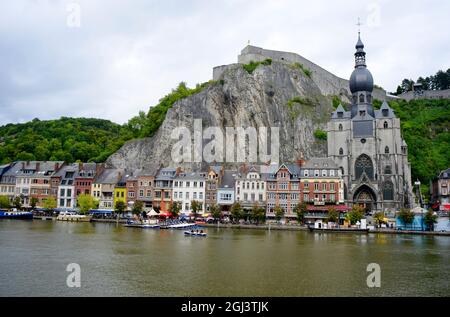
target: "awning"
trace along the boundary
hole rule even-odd
[[[114,212],[111,210],[92,210],[88,213],[93,214],[111,214]]]
[[[442,205],[443,209],[443,210],[448,211],[450,211],[450,204],[444,204]]]
[[[172,215],[169,213],[159,213],[158,216],[165,217],[169,217]]]
[[[333,208],[334,209],[337,211],[345,212],[351,209],[350,207],[343,205],[332,205],[318,206],[308,205],[308,211],[328,211],[328,210]]]

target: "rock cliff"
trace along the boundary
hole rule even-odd
[[[144,139],[130,141],[108,159],[107,163],[117,168],[136,169],[143,169],[155,172],[162,166],[180,166],[186,170],[199,168],[203,164],[177,163],[171,159],[172,146],[176,141],[171,139],[171,132],[178,127],[187,127],[193,135],[194,119],[202,119],[203,128],[215,126],[220,128],[225,136],[225,127],[280,127],[280,162],[293,162],[302,157],[306,159],[313,156],[326,156],[326,141],[317,139],[314,134],[316,130],[325,130],[332,110],[332,95],[339,95],[344,102],[349,102],[347,81],[337,77],[317,66],[313,66],[300,59],[284,58],[282,54],[265,54],[260,50],[257,57],[254,51],[247,46],[239,57],[240,63],[214,68],[213,82],[200,92],[177,102],[168,112],[162,125],[153,137]],[[261,61],[263,57],[272,59],[271,63],[259,64],[252,73],[244,69],[243,64],[250,60]],[[230,167],[239,163],[223,163]],[[288,56],[300,56],[292,53]]]

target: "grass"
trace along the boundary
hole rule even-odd
[[[314,107],[317,103],[308,98],[304,98],[298,96],[291,99],[287,102],[287,104],[289,115],[292,120],[295,120],[301,112],[301,109],[299,108],[296,109],[296,105],[302,105],[310,107]]]
[[[252,74],[256,68],[260,65],[263,65],[268,66],[272,64],[272,59],[268,58],[270,59],[265,59],[265,60],[261,62],[256,62],[252,61],[251,60],[249,64],[244,64],[243,67],[249,74]]]
[[[297,62],[291,65],[294,69],[298,69],[302,71],[307,77],[311,79],[312,75],[312,71],[304,66],[303,64]]]

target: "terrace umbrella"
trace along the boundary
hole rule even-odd
[[[147,214],[148,217],[153,217],[161,215],[159,214],[152,208]]]

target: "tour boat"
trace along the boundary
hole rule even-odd
[[[188,231],[184,231],[184,235],[191,236],[198,236],[205,237],[208,235],[204,232]]]
[[[62,214],[61,214],[55,219],[59,221],[78,222],[89,222],[92,220],[92,216],[84,215],[63,214]]]
[[[147,220],[143,220],[145,221],[132,221],[126,222],[128,223],[123,226],[128,227],[135,228],[150,229],[160,229],[161,226],[160,225],[157,221]]]
[[[28,212],[12,211],[0,211],[0,219],[33,219],[33,215],[32,212]]]

